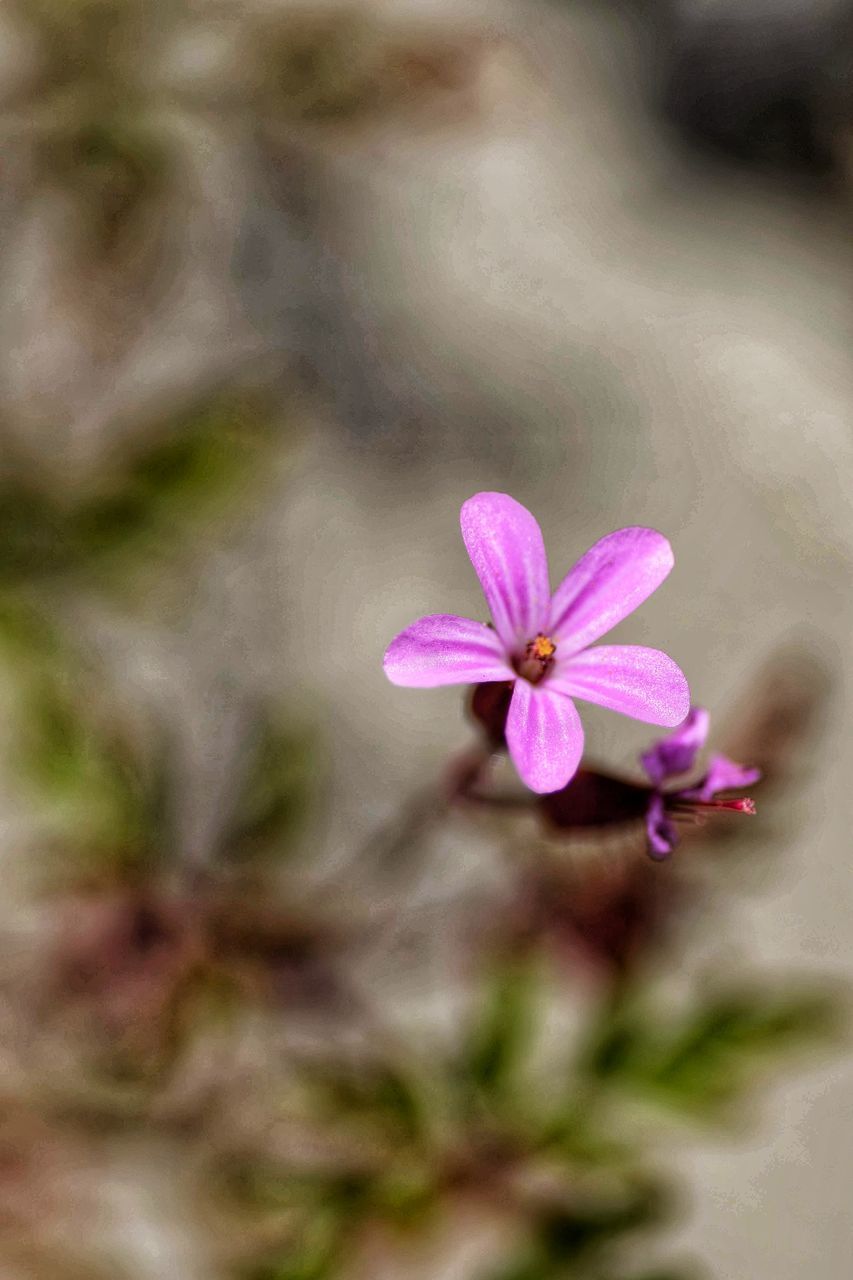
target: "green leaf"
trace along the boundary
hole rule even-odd
[[[492,1274],[490,1280],[571,1280],[582,1275],[600,1275],[599,1267],[606,1262],[609,1249],[621,1245],[624,1234],[650,1227],[660,1222],[666,1203],[660,1187],[655,1182],[639,1179],[624,1185],[616,1194],[600,1189],[598,1194],[588,1188],[583,1194],[580,1185],[571,1190],[577,1197],[577,1204],[541,1212],[533,1223],[528,1246],[506,1267]]]
[[[544,1261],[538,1258],[525,1257],[509,1263],[507,1267],[496,1272],[490,1273],[489,1280],[558,1280],[565,1275],[565,1270],[562,1264],[556,1264]]]
[[[139,754],[118,722],[101,721],[83,705],[83,698],[72,697],[58,679],[45,678],[37,682],[26,698],[17,762],[47,799],[63,811],[70,841],[102,857],[128,865],[157,856],[164,843],[164,752],[155,755],[160,767],[152,769]]]
[[[280,854],[299,827],[309,806],[316,778],[316,752],[314,739],[304,731],[295,731],[281,724],[274,714],[265,712],[259,716],[250,748],[248,768],[225,844],[226,855],[233,861],[243,863],[261,857]]]
[[[61,820],[63,847],[116,864],[136,865],[157,855],[165,845],[170,754],[162,742],[155,750],[145,750],[103,686],[103,678],[85,665],[38,610],[11,592],[0,592],[0,649],[18,680],[16,715],[19,724],[11,764],[28,784],[37,790],[50,818]]]
[[[424,1103],[413,1081],[392,1065],[378,1063],[373,1066],[364,1066],[350,1070],[313,1067],[308,1082],[313,1097],[320,1103],[323,1113],[337,1124],[352,1121],[389,1131],[397,1149],[415,1144],[423,1132],[425,1122]]]
[[[239,390],[223,393],[160,426],[156,441],[110,477],[102,479],[98,490],[69,515],[69,536],[79,559],[104,558],[113,559],[152,548],[161,553],[169,550],[170,542],[165,536],[185,529],[190,520],[209,515],[211,506],[240,491],[264,444],[271,438],[272,404],[263,396]]]
[[[40,611],[19,593],[9,590],[0,590],[0,654],[19,672],[29,675],[34,671],[41,671],[46,666],[61,664],[67,655],[58,632]]]
[[[606,1009],[593,1025],[581,1053],[578,1066],[581,1074],[602,1082],[620,1076],[631,1070],[633,1065],[643,1054],[648,1042],[648,1020],[639,1009],[620,1004]]]
[[[303,1228],[293,1243],[273,1257],[249,1268],[244,1272],[245,1280],[326,1280],[337,1273],[340,1254],[345,1232],[345,1224],[334,1210],[320,1208],[306,1216]]]
[[[647,1272],[635,1276],[625,1277],[624,1280],[696,1280],[697,1274],[695,1270],[686,1270],[679,1268],[665,1267]],[[614,1276],[612,1280],[618,1280]]]
[[[461,1079],[486,1095],[506,1094],[511,1089],[529,1046],[534,1027],[537,987],[535,968],[527,957],[510,957],[499,966],[492,976],[483,1006],[475,1023],[459,1065]]]
[[[637,1156],[636,1139],[631,1140],[621,1126],[616,1133],[610,1131],[597,1106],[600,1096],[599,1091],[585,1089],[582,1082],[576,1082],[573,1096],[565,1098],[549,1115],[538,1136],[538,1144],[541,1149],[566,1163],[573,1169],[580,1167],[593,1168],[626,1166]]]
[[[795,992],[753,987],[723,991],[674,1019],[667,1019],[649,1008],[616,1008],[599,1024],[581,1059],[580,1070],[600,1082],[644,1092],[673,1109],[699,1116],[716,1116],[744,1092],[755,1069],[796,1048],[825,1039],[838,1024],[836,1002],[822,992]]]
[[[414,1162],[410,1165],[391,1168],[376,1186],[375,1195],[378,1211],[383,1218],[399,1227],[419,1227],[436,1206],[438,1194],[433,1173],[430,1169]]]
[[[32,577],[66,570],[73,561],[73,549],[69,543],[63,513],[47,494],[18,476],[6,476],[0,483],[0,583],[16,583],[29,581]]]
[[[275,436],[276,408],[270,395],[238,388],[224,390],[152,426],[151,439],[87,488],[51,490],[46,484],[36,483],[27,472],[33,467],[6,451],[7,474],[0,480],[0,583],[19,584],[76,570],[87,575],[125,573],[129,559],[146,566],[153,558],[160,563],[182,545],[192,528],[218,514],[231,496],[242,492]]]
[[[100,99],[94,115],[80,99],[81,111],[68,111],[68,118],[40,138],[40,165],[53,179],[75,195],[85,214],[74,230],[85,235],[97,266],[107,264],[113,271],[122,259],[147,287],[151,283],[152,274],[137,271],[147,263],[141,252],[150,236],[145,233],[161,212],[170,152],[164,137],[148,123],[138,106],[133,115],[110,95]]]
[[[648,1182],[629,1187],[622,1198],[603,1198],[599,1203],[579,1204],[575,1209],[555,1210],[541,1219],[536,1232],[538,1246],[546,1260],[563,1264],[573,1261],[614,1242],[616,1238],[626,1233],[650,1226],[660,1221],[664,1204],[660,1188],[655,1184]]]
[[[694,1013],[660,1051],[645,1073],[649,1083],[672,1103],[696,1112],[713,1111],[735,1099],[744,1089],[752,1069],[767,1060],[826,1037],[837,1023],[835,1004],[823,993],[764,994],[759,991],[734,991],[715,998]]]

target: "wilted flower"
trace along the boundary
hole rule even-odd
[[[432,615],[415,622],[393,640],[384,657],[385,672],[396,685],[427,687],[461,683],[510,682],[513,690],[505,727],[508,750],[523,781],[536,793],[549,793],[563,788],[577,771],[583,749],[583,728],[572,698],[584,699],[647,722],[675,727],[689,710],[689,689],[681,669],[663,652],[638,645],[589,646],[637,608],[662,582],[674,564],[669,541],[652,529],[631,526],[605,536],[584,555],[551,596],[547,560],[540,527],[530,512],[507,494],[483,492],[462,504],[461,533],[491,611],[493,626],[452,615]]]
[[[707,772],[697,784],[675,790],[663,790],[664,783],[692,770],[697,756],[707,738],[710,720],[707,710],[694,707],[683,724],[672,734],[661,740],[641,756],[641,762],[653,785],[646,816],[649,851],[654,858],[663,858],[669,855],[678,843],[678,834],[675,820],[680,817],[700,818],[704,810],[727,810],[749,814],[755,814],[755,804],[749,797],[717,799],[719,793],[743,789],[757,782],[761,776],[760,769],[743,767],[720,754],[712,755]]]
[[[564,788],[539,799],[536,805],[551,827],[566,833],[622,826],[641,820],[645,821],[649,854],[655,858],[666,858],[679,842],[677,821],[701,822],[704,816],[716,810],[755,814],[755,804],[749,797],[719,798],[720,793],[744,789],[762,778],[760,769],[742,767],[721,754],[712,755],[706,773],[690,786],[668,787],[671,780],[691,772],[708,736],[709,712],[695,706],[675,732],[656,742],[640,759],[651,785],[612,775],[594,767],[581,768]]]

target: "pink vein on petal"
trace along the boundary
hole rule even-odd
[[[679,725],[689,712],[689,690],[685,676],[675,662],[661,651],[643,646],[614,645],[593,647],[559,662],[549,680],[549,685],[569,696],[581,698],[645,722],[670,726]]]
[[[463,540],[482,587],[496,630],[508,651],[515,652],[541,630],[547,619],[550,597],[547,559],[540,527],[532,514],[512,497],[503,493],[483,492],[475,495],[463,504],[460,517]]]
[[[604,635],[631,613],[652,594],[670,572],[675,560],[669,542],[663,535],[652,529],[633,526],[615,531],[596,542],[569,572],[554,594],[547,629],[563,652],[577,652]]]
[[[583,730],[578,712],[570,699],[543,687],[536,688],[524,680],[518,680],[514,689],[506,725],[506,737],[510,755],[523,782],[533,791],[541,794],[558,790],[565,786],[575,774],[581,759],[584,739]]]
[[[397,685],[426,688],[452,684],[509,680],[515,674],[507,662],[498,636],[487,624],[451,615],[432,615],[420,619],[404,630],[389,645],[384,658],[384,670],[389,679]]]

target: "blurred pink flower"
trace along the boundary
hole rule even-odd
[[[654,858],[665,858],[674,850],[679,838],[674,819],[680,816],[700,819],[704,810],[728,810],[752,815],[756,812],[754,802],[748,797],[718,799],[718,793],[744,789],[761,779],[760,769],[744,767],[719,754],[712,756],[707,771],[697,784],[675,790],[663,790],[663,784],[673,778],[691,771],[708,735],[710,719],[706,709],[694,707],[678,730],[658,742],[641,757],[641,762],[653,785],[646,817],[649,851]]]
[[[572,698],[590,701],[646,722],[675,727],[689,710],[689,690],[682,671],[667,655],[655,649],[632,645],[589,646],[637,608],[661,583],[674,565],[669,541],[652,529],[630,526],[603,537],[575,565],[552,596],[542,533],[532,514],[506,493],[482,492],[462,504],[461,533],[491,612],[493,626],[452,615],[432,615],[416,621],[393,640],[385,653],[384,670],[393,683],[414,688],[459,683],[514,682],[506,726],[507,748],[522,779],[533,792],[548,793],[564,787],[576,772],[583,752],[583,728]]]

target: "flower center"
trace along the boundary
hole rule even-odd
[[[523,654],[516,662],[516,669],[519,675],[533,684],[539,683],[553,663],[556,646],[549,636],[540,633],[528,643]]]

